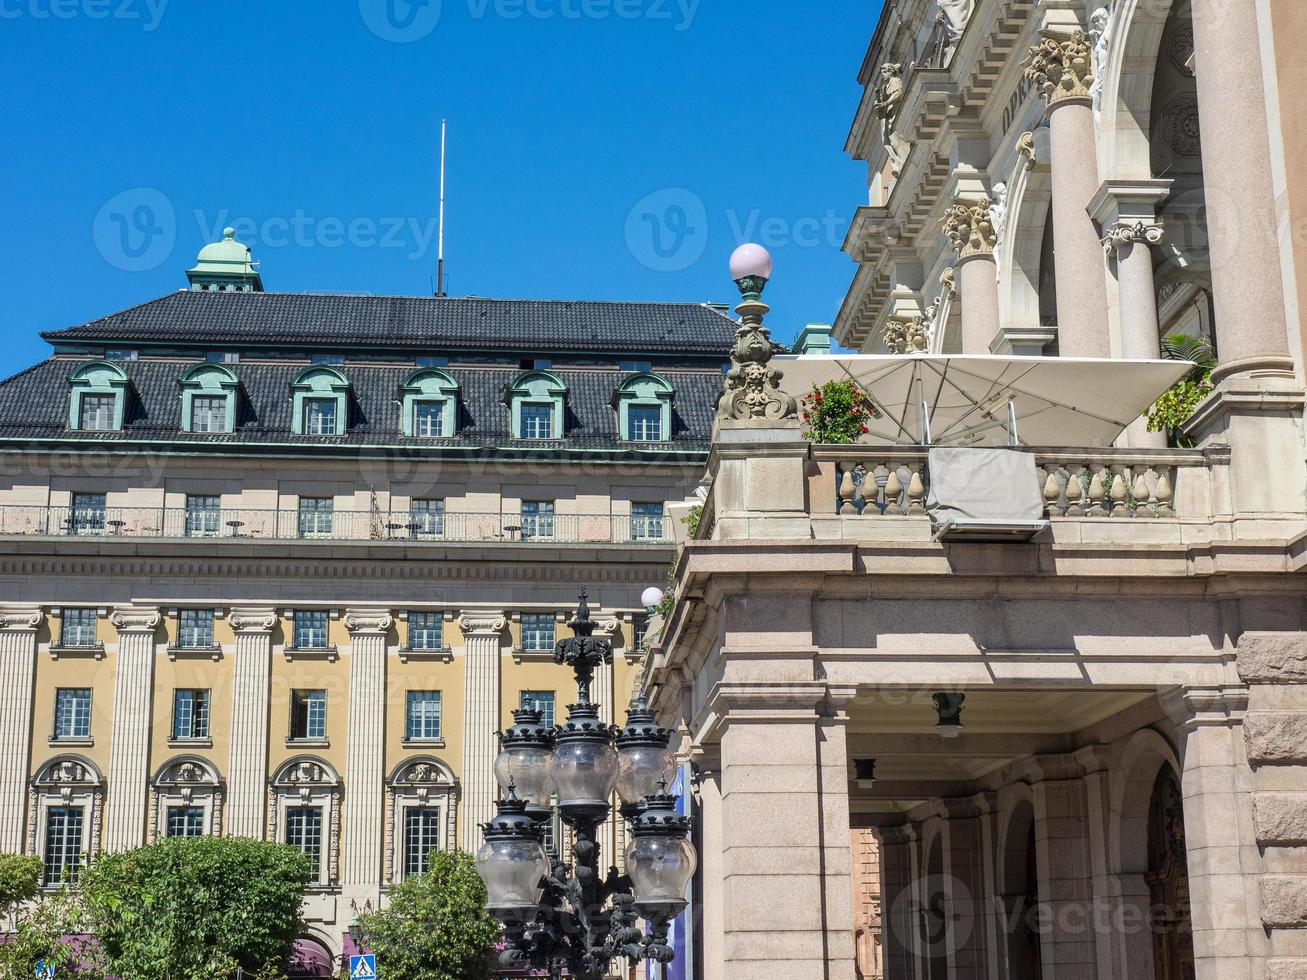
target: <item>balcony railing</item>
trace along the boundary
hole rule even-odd
[[[559,514],[548,516],[493,513],[379,513],[368,511],[311,511],[252,509],[188,510],[184,508],[86,507],[0,505],[0,535],[31,535],[47,537],[96,537],[362,541],[427,543],[496,542],[527,543],[606,543],[665,546],[673,541],[670,518],[619,515]]]

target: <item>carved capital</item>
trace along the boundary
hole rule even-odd
[[[345,625],[352,633],[377,634],[384,634],[391,626],[393,618],[389,610],[383,609],[348,609],[344,616]]]
[[[501,613],[490,613],[478,612],[463,614],[459,619],[459,625],[465,636],[490,636],[497,637],[501,635],[506,625],[506,617]]]
[[[1156,246],[1162,241],[1164,234],[1162,226],[1156,222],[1132,221],[1119,222],[1107,230],[1103,242],[1104,250],[1109,258],[1124,248],[1139,243]]]
[[[928,344],[928,334],[924,317],[917,316],[913,317],[896,317],[887,319],[883,334],[883,339],[886,349],[895,354],[906,354],[926,351]]]
[[[997,232],[990,210],[991,204],[987,199],[978,201],[959,200],[946,211],[942,223],[944,231],[956,253],[963,259],[978,255],[992,255],[997,244]]]
[[[0,630],[6,630],[16,632],[28,632],[36,630],[42,619],[42,609],[37,606],[30,607],[18,606],[2,606],[0,610]]]
[[[231,609],[228,615],[228,620],[234,630],[239,633],[267,633],[272,631],[278,621],[274,608],[237,607]]]
[[[1039,43],[1030,49],[1030,59],[1024,74],[1037,88],[1044,99],[1051,105],[1063,100],[1073,98],[1088,99],[1093,82],[1093,59],[1091,39],[1081,30],[1069,34],[1044,29]]]
[[[154,633],[161,621],[161,615],[158,608],[129,606],[117,608],[111,613],[110,620],[119,633]]]

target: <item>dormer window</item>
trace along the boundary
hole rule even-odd
[[[229,369],[221,365],[207,363],[193,368],[184,375],[180,382],[183,390],[182,431],[198,433],[226,433],[235,431],[238,379]]]
[[[563,438],[565,429],[564,418],[566,387],[556,375],[545,371],[533,371],[519,377],[506,393],[505,404],[510,408],[512,432],[514,438],[536,440],[555,440]]]
[[[446,438],[456,434],[458,385],[448,373],[435,369],[425,369],[413,373],[401,387],[402,435],[424,438]]]
[[[126,376],[119,367],[105,360],[82,365],[69,376],[69,384],[71,388],[68,425],[70,429],[89,431],[116,431],[122,429],[128,384]]]
[[[347,418],[349,382],[340,372],[329,366],[311,367],[300,373],[292,384],[293,400],[293,431],[297,434],[320,436],[338,436],[346,433],[348,424]]]
[[[671,383],[661,376],[645,373],[626,378],[614,394],[613,404],[618,416],[619,435],[624,440],[634,442],[662,442],[670,439],[672,432],[672,402],[675,390]]]

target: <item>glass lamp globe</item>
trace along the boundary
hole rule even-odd
[[[526,803],[516,798],[510,785],[508,798],[499,802],[499,814],[484,826],[485,841],[476,854],[477,869],[487,889],[487,910],[498,919],[507,922],[527,921],[535,916],[543,893],[542,880],[551,868],[534,821],[526,812]]]
[[[664,591],[656,587],[650,587],[643,591],[641,598],[641,603],[646,609],[650,609],[659,605],[662,601],[664,597]]]
[[[518,797],[537,807],[548,807],[553,788],[551,774],[552,732],[541,724],[541,711],[528,705],[514,712],[515,724],[499,737],[502,748],[494,764],[494,773],[500,787],[505,791],[512,785]]]
[[[732,254],[729,261],[730,273],[733,280],[738,280],[754,277],[767,281],[771,278],[773,270],[773,260],[769,253],[763,246],[753,243],[747,243],[738,247]]]
[[[633,808],[647,797],[662,792],[674,780],[676,765],[674,756],[669,747],[672,732],[657,725],[654,712],[650,710],[644,691],[638,691],[630,703],[626,725],[619,731],[616,741],[619,758],[618,794],[625,806]]]
[[[641,812],[632,822],[632,838],[625,851],[626,869],[632,881],[636,906],[646,919],[667,919],[677,914],[686,906],[685,893],[697,866],[697,855],[693,846],[686,838],[690,819],[675,812],[676,798],[660,793],[648,797],[641,806]]]
[[[582,809],[604,813],[608,807],[608,801],[615,787],[618,776],[618,759],[616,751],[605,736],[575,737],[568,739],[565,732],[560,735],[551,760],[551,776],[558,796],[559,808],[566,816],[569,810],[577,813]]]

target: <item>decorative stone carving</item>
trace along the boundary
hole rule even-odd
[[[1042,96],[1050,105],[1066,99],[1089,97],[1094,75],[1093,68],[1093,53],[1090,39],[1082,30],[1068,34],[1044,29],[1039,43],[1030,49],[1030,61],[1025,72],[1026,77],[1034,83]]]
[[[1092,41],[1091,58],[1093,77],[1089,92],[1095,111],[1100,110],[1104,79],[1106,75],[1106,69],[1113,39],[1113,29],[1112,24],[1113,12],[1106,7],[1099,7],[1089,17],[1089,35]]]
[[[928,348],[929,338],[925,318],[919,316],[910,318],[891,318],[887,320],[883,335],[884,344],[891,353],[900,354],[923,352]]]
[[[1182,93],[1161,109],[1157,133],[1171,151],[1179,156],[1198,156],[1201,152],[1201,139],[1198,101],[1194,93]]]
[[[942,224],[951,245],[961,260],[978,255],[992,254],[997,244],[997,235],[992,216],[990,200],[976,201],[960,200],[946,211]]]
[[[912,145],[901,136],[895,133],[894,129],[905,93],[905,86],[902,76],[902,64],[888,63],[881,67],[881,78],[872,110],[881,121],[882,138],[889,155],[891,170],[895,178],[899,175]]]
[[[735,310],[741,317],[731,354],[732,366],[725,377],[725,390],[718,404],[718,418],[726,420],[779,420],[797,418],[796,399],[780,390],[782,372],[770,366],[773,350],[770,332],[762,322],[769,308],[761,300],[761,289],[765,282],[755,283],[745,280],[738,280],[744,298]]]
[[[506,618],[501,614],[463,614],[459,620],[459,626],[465,635],[492,635],[497,636],[502,633],[506,625]]]
[[[161,621],[160,611],[156,608],[122,607],[114,610],[110,617],[110,621],[119,632],[153,633]]]
[[[1038,164],[1038,160],[1035,142],[1035,134],[1032,130],[1022,134],[1018,140],[1016,148],[1019,155],[1025,159],[1026,170],[1034,169]]]
[[[956,294],[956,270],[952,267],[948,267],[941,273],[940,282],[950,297]]]
[[[390,627],[394,619],[388,610],[380,609],[350,610],[346,611],[344,618],[345,625],[353,633],[385,633]]]
[[[228,620],[233,629],[238,633],[243,632],[253,633],[262,632],[270,632],[276,626],[277,620],[275,610],[268,608],[233,608],[228,615]]]
[[[0,629],[20,631],[29,631],[34,630],[40,625],[43,613],[40,607],[2,607],[0,611]]]
[[[994,185],[989,208],[990,222],[994,230],[995,241],[994,250],[997,265],[1005,235],[1007,218],[1009,190],[1006,183],[1000,182]]]
[[[1103,243],[1106,255],[1110,258],[1125,247],[1140,243],[1151,245],[1159,244],[1165,235],[1160,224],[1137,221],[1119,223],[1107,230]]]
[[[976,0],[939,0],[940,14],[942,19],[946,21],[952,33],[957,37],[961,36],[974,13]]]

